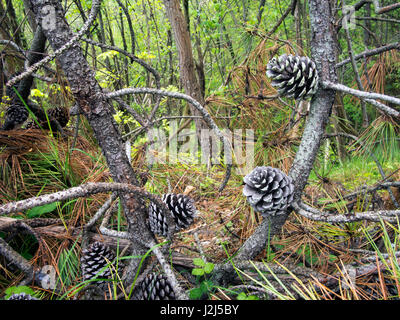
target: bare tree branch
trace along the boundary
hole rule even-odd
[[[34,64],[22,73],[14,77],[7,82],[6,86],[12,87],[14,84],[33,73],[45,64],[56,58],[75,44],[88,30],[96,18],[98,12],[100,7],[101,0],[92,0],[92,7],[88,19],[80,31],[66,43],[60,48],[56,50],[45,58]]]
[[[25,273],[26,277],[20,284],[21,285],[27,284],[32,281],[34,274],[34,270],[30,263],[13,249],[9,246],[5,240],[0,237],[0,255],[4,256],[9,262],[15,264],[21,271]]]
[[[355,58],[354,57],[354,53],[353,51],[351,39],[348,27],[344,27],[345,31],[346,40],[348,48],[348,52],[355,77],[356,82],[359,90],[361,91],[365,91],[359,74]],[[364,100],[361,100],[361,104],[363,121],[362,126],[365,128],[369,125],[368,114],[367,115],[366,105]],[[344,0],[342,2],[342,11],[345,5],[345,4]]]
[[[224,155],[227,157],[226,172],[225,177],[222,183],[219,188],[219,192],[223,190],[230,177],[232,163],[231,146],[227,139],[220,130],[210,115],[205,109],[198,101],[187,95],[182,93],[166,91],[152,88],[127,88],[116,91],[107,94],[107,98],[113,98],[129,94],[140,94],[145,93],[156,94],[162,96],[167,96],[173,98],[182,99],[187,101],[193,105],[200,113],[204,120],[207,124],[215,133],[229,151]]]
[[[170,239],[175,231],[175,223],[168,209],[164,203],[159,197],[140,188],[129,184],[121,183],[89,183],[54,193],[30,198],[23,200],[11,202],[0,206],[0,215],[3,215],[26,210],[31,208],[58,201],[62,201],[70,199],[74,199],[80,197],[86,197],[97,193],[114,192],[119,192],[135,194],[136,197],[148,199],[153,202],[161,209],[167,220],[168,226],[168,238]]]
[[[395,49],[400,50],[400,42],[395,42],[397,43],[393,43],[370,50],[367,50],[361,53],[354,56],[354,59],[357,60],[375,55],[391,50]],[[346,64],[351,62],[351,58],[348,58],[336,64],[336,68],[339,68]]]
[[[382,94],[369,92],[364,92],[359,90],[353,89],[344,85],[338,83],[334,83],[329,81],[322,81],[322,86],[326,89],[330,89],[335,90],[356,96],[357,97],[365,99],[378,99],[382,100],[398,105],[400,105],[400,99],[398,98]]]
[[[371,0],[373,3],[375,7],[375,13],[378,14],[386,13],[393,10],[400,8],[400,3],[396,3],[388,5],[389,6],[382,7],[380,6],[379,1],[380,0]]]
[[[382,210],[374,211],[356,212],[352,212],[348,214],[334,214],[317,210],[317,209],[311,207],[300,201],[292,203],[292,206],[295,211],[301,215],[307,218],[315,221],[319,221],[331,223],[346,223],[358,221],[367,221],[378,222],[384,220],[390,222],[394,222],[398,221],[400,214],[400,210]]]
[[[289,13],[293,12],[294,9],[296,5],[297,1],[298,0],[292,0],[291,3],[284,13],[282,15],[278,21],[272,28],[268,33],[267,36],[271,36],[278,28],[289,14]]]

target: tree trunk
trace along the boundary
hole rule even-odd
[[[301,142],[290,170],[289,175],[293,180],[295,188],[295,201],[299,200],[306,185],[310,173],[319,150],[322,138],[325,133],[326,126],[330,117],[332,108],[335,98],[335,91],[320,88],[311,100],[310,112],[306,122]],[[315,63],[319,72],[320,81],[326,81],[337,82],[335,67],[335,59],[337,47],[332,9],[329,1],[309,0],[309,11],[311,26],[311,56]],[[239,250],[235,258],[237,261],[251,259],[257,255],[265,248],[268,238],[280,232],[286,220],[290,213],[289,209],[287,213],[264,219],[253,235],[251,235]]]
[[[174,36],[179,58],[179,64],[180,80],[184,89],[186,94],[197,100],[200,104],[204,105],[204,98],[201,91],[201,87],[197,78],[189,31],[183,14],[181,10],[179,0],[164,0],[166,11]],[[207,127],[202,119],[197,119],[195,120],[197,135],[200,139],[200,129]],[[197,109],[190,105],[191,114],[194,116],[201,116]]]
[[[67,78],[72,92],[79,107],[91,126],[107,163],[109,170],[114,182],[122,182],[138,186],[138,181],[126,155],[124,145],[116,124],[111,114],[112,107],[107,101],[99,85],[95,79],[95,74],[85,59],[81,47],[75,44],[58,56],[58,60]],[[147,248],[143,243],[148,243],[152,240],[152,236],[145,223],[147,213],[144,201],[131,193],[125,193],[120,195],[121,202],[128,222],[128,233],[132,236],[133,250],[132,255],[141,256],[146,252]],[[54,51],[60,48],[72,38],[73,34],[65,20],[63,8],[58,0],[30,0],[34,11],[38,25],[42,25],[46,5],[55,8],[56,29],[43,28],[44,33]],[[138,266],[139,261],[133,260],[136,264],[133,269]]]
[[[27,20],[33,32],[35,32],[37,26],[34,15],[30,6],[30,1],[28,0],[23,0],[24,4],[25,13],[27,16]]]
[[[35,32],[34,37],[32,41],[31,47],[28,54],[27,53],[28,67],[34,64],[43,58],[43,53],[45,49],[46,38],[40,26],[37,26]],[[25,100],[29,97],[34,78],[31,74],[20,81],[18,88],[19,93],[20,93],[22,98]]]

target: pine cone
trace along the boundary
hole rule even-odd
[[[88,280],[96,278],[107,279],[111,278],[110,263],[112,263],[114,259],[114,255],[110,249],[107,246],[100,242],[95,242],[90,245],[82,252],[81,263],[81,267],[83,276],[83,280]],[[97,281],[96,284],[103,284],[107,281]]]
[[[40,300],[28,294],[24,293],[14,293],[16,294],[12,294],[7,300]]]
[[[56,107],[49,109],[47,113],[50,116],[57,120],[62,128],[63,128],[68,124],[69,120],[69,112],[67,108],[65,107]]]
[[[285,210],[293,200],[293,195],[294,187],[292,183],[292,179],[278,169],[270,167],[260,166],[262,167],[257,167],[250,173],[244,177],[244,185],[243,193],[247,198],[249,204],[253,207],[255,211],[259,212],[264,216],[275,214]]]
[[[14,129],[25,122],[28,117],[29,113],[25,106],[18,98],[14,98],[11,102],[9,107],[7,108],[5,121],[3,125],[2,130],[10,130]]]
[[[175,294],[171,285],[168,280],[166,276],[162,275],[163,274],[149,273],[145,278],[139,285],[138,292],[136,295],[136,300],[175,300]]]
[[[316,92],[318,85],[318,74],[315,63],[307,57],[288,55],[284,54],[277,58],[272,58],[267,65],[267,76],[272,79],[272,86],[276,87],[280,95],[284,96],[293,97],[296,99],[306,99],[311,97]]]
[[[178,230],[186,228],[192,224],[196,213],[196,208],[193,199],[186,195],[180,194],[174,194],[163,194],[162,201],[166,204],[174,218]],[[151,203],[149,209],[149,220],[150,228],[153,233],[158,234],[163,236],[167,236],[168,231],[168,227],[166,219],[161,211],[155,203]]]
[[[157,206],[155,203],[151,202],[150,204],[149,211],[149,222],[150,230],[155,234],[157,234],[166,237],[168,233],[168,226],[166,218],[162,212]]]
[[[67,124],[70,118],[68,109],[65,107],[55,107],[47,110],[47,114],[49,118],[49,121],[52,117],[53,118],[58,121],[58,122],[63,129]],[[48,122],[47,119],[42,120],[44,121],[39,121],[40,127],[39,126],[36,122],[32,121],[30,121],[26,124],[25,128],[28,129],[32,128],[33,129],[38,129],[40,128],[48,130],[49,128]],[[57,131],[57,127],[52,125],[51,124],[52,131]]]

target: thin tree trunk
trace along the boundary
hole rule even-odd
[[[196,75],[195,65],[192,50],[191,41],[186,22],[180,7],[179,0],[164,0],[164,4],[166,9],[167,15],[171,25],[179,57],[179,64],[180,80],[186,94],[192,97],[204,106],[204,99],[199,82]],[[200,118],[195,120],[196,128],[198,137],[200,138],[200,130],[206,126],[203,120]],[[194,116],[201,116],[199,112],[194,107],[190,106],[191,114]]]
[[[298,49],[302,50],[300,52],[304,51],[303,50],[303,46],[302,31],[302,27],[301,10],[302,4],[300,0],[298,0],[295,7],[294,16],[296,28],[296,41],[298,48]]]
[[[27,20],[33,32],[35,32],[37,26],[34,15],[30,7],[30,1],[28,0],[23,0],[24,3],[25,13],[27,16]]]
[[[40,26],[37,26],[31,47],[27,56],[28,62],[28,67],[34,64],[43,58],[43,53],[45,48],[46,38]],[[18,90],[24,100],[26,100],[30,94],[31,88],[33,84],[34,77],[31,75],[21,80],[19,85]]]
[[[319,150],[321,141],[331,114],[332,107],[335,99],[335,91],[331,90],[327,90],[320,88],[311,101],[310,112],[306,122],[301,142],[290,170],[289,175],[293,180],[295,188],[295,201],[299,200],[307,182],[310,173]],[[329,1],[309,0],[309,10],[311,26],[311,56],[317,67],[321,81],[326,81],[337,82],[335,66],[335,60],[330,58],[336,56],[337,47],[335,30],[333,25],[332,10]],[[264,249],[267,242],[268,238],[280,232],[290,212],[289,210],[287,213],[265,218],[256,230],[253,235],[249,237],[240,249],[235,257],[236,261],[252,259]]]

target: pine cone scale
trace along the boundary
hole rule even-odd
[[[135,296],[139,300],[175,300],[175,294],[171,285],[166,277],[162,274],[150,273],[145,278],[138,286],[138,291]]]

